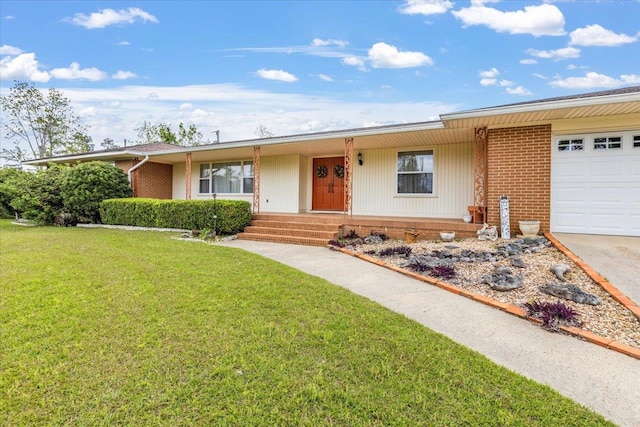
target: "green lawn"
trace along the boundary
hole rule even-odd
[[[495,365],[486,358],[422,326],[343,289],[261,257],[229,248],[177,241],[165,233],[73,228],[19,227],[0,220],[0,425],[349,425],[515,425],[566,426],[609,425],[603,418],[543,386]]]

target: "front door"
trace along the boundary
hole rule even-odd
[[[344,180],[345,174],[344,161],[344,157],[334,157],[332,158],[317,158],[313,160],[313,187],[312,210],[344,211]]]

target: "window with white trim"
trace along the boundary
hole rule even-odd
[[[622,148],[622,136],[617,136],[615,137],[598,137],[594,138],[594,147],[593,145],[594,150],[614,149],[618,149]]]
[[[633,138],[633,147],[636,148],[640,148],[640,135],[634,135]]]
[[[433,194],[434,156],[434,150],[422,150],[418,151],[403,151],[397,153],[397,194]]]
[[[199,183],[199,193],[204,194],[220,193],[237,194],[249,194],[253,192],[253,161],[236,161],[234,162],[208,163],[200,164]]]
[[[557,146],[559,151],[578,151],[584,149],[584,139],[565,139],[563,140],[559,140]]]

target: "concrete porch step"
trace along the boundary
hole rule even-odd
[[[307,237],[293,236],[288,236],[268,234],[248,233],[238,233],[237,238],[243,240],[261,241],[279,243],[295,244],[311,246],[324,246],[328,245],[328,239],[323,239]]]

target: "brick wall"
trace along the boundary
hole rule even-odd
[[[504,194],[510,197],[510,226],[512,236],[520,234],[518,220],[540,220],[540,232],[548,232],[550,228],[551,144],[551,125],[532,126],[496,129],[490,129],[488,135],[488,157],[487,222],[500,228],[499,207],[499,197]]]
[[[168,199],[172,199],[172,184],[173,166],[165,164],[151,162],[147,162],[133,172],[133,189],[135,197],[147,198]],[[134,164],[139,163],[132,160],[126,160],[124,161],[116,161],[115,165],[126,173]]]

